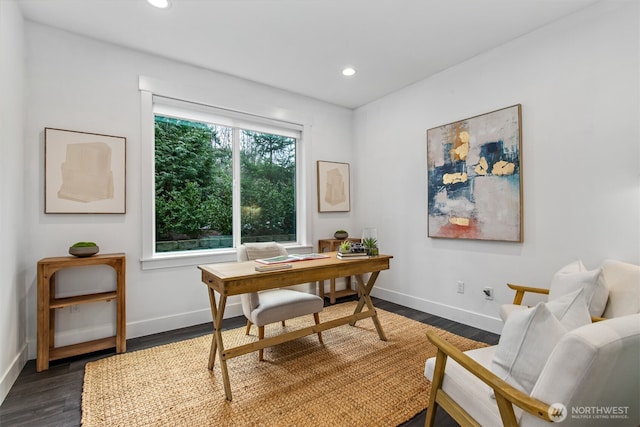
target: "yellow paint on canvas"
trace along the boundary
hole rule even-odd
[[[459,146],[453,150],[459,160],[465,160],[468,154],[469,150],[469,143],[463,143],[463,144]]]
[[[468,218],[458,217],[453,217],[449,219],[449,222],[454,225],[463,226],[469,226],[470,221],[469,220]]]
[[[495,175],[501,176],[506,175],[511,175],[515,172],[515,167],[514,163],[504,161],[500,161],[496,163],[495,163],[492,169],[492,174]]]
[[[488,165],[488,164],[485,157],[481,157],[479,162],[477,166],[476,164],[475,171],[477,175],[483,175],[481,176],[487,175]]]
[[[444,174],[443,179],[443,183],[446,184],[453,184],[457,183],[466,182],[468,178],[467,174],[465,173],[453,173],[451,174]]]
[[[464,143],[468,144],[470,140],[470,136],[468,132],[467,131],[463,131],[458,134],[460,141],[462,141]]]

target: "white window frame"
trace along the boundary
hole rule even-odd
[[[155,253],[155,178],[154,161],[155,155],[154,96],[181,101],[173,101],[177,106],[181,102],[205,105],[208,112],[218,110],[221,116],[232,122],[237,126],[242,123],[244,127],[252,128],[245,121],[248,117],[251,123],[260,123],[262,130],[271,124],[278,127],[282,124],[301,133],[296,145],[296,182],[297,242],[287,245],[287,249],[293,252],[309,251],[312,247],[310,240],[311,233],[312,191],[311,173],[312,169],[309,152],[311,129],[310,121],[295,113],[267,106],[258,107],[244,103],[237,95],[231,99],[218,93],[210,93],[205,89],[172,84],[141,76],[139,80],[141,115],[141,195],[142,207],[141,211],[142,249],[141,265],[143,270],[187,266],[236,260],[236,248],[240,245],[239,216],[234,212],[234,247],[226,249],[159,253]],[[239,206],[239,191],[234,190],[240,174],[238,165],[234,164],[234,175],[233,179],[234,191],[234,210]],[[214,102],[225,97],[226,103]],[[219,107],[219,105],[233,105],[233,107]],[[234,162],[239,158],[234,154]]]

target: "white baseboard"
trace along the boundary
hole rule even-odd
[[[420,298],[382,288],[375,288],[372,295],[379,298],[411,308],[432,314],[494,333],[500,334],[502,329],[502,321],[497,318]],[[210,322],[212,321],[210,308],[127,323],[127,339],[140,337]],[[113,334],[113,325],[105,325],[104,326],[56,332],[56,346],[62,346],[87,341]],[[29,339],[10,367],[3,375],[0,386],[0,395],[3,399],[28,359],[36,359],[36,344],[35,339]],[[238,301],[226,306],[225,313],[225,318],[229,318],[242,315],[242,304]]]
[[[25,342],[18,353],[14,358],[6,371],[2,373],[2,377],[0,379],[0,405],[3,402],[17,378],[27,362],[28,358],[28,344]]]
[[[414,309],[441,317],[497,334],[501,333],[503,324],[501,319],[483,314],[466,310],[456,307],[405,294],[383,288],[373,288],[372,296]]]
[[[127,322],[127,338],[134,338],[158,333],[205,323],[212,322],[211,308],[182,313],[174,315],[143,320],[138,322]],[[232,304],[228,304],[225,309],[225,318],[235,317],[243,314],[240,302]]]
[[[195,325],[212,322],[211,308],[204,309],[167,316],[127,323],[127,338],[134,338],[172,330]],[[243,315],[241,303],[239,297],[232,303],[226,303],[224,319]],[[289,287],[304,292],[310,292],[315,294],[315,283],[306,283]]]

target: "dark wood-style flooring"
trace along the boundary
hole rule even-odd
[[[47,371],[39,373],[35,372],[35,360],[30,360],[25,366],[0,408],[0,426],[7,427],[27,426],[31,427],[48,426],[79,426],[81,418],[81,400],[84,370],[84,366],[88,362],[113,355],[115,350],[104,351],[53,362]],[[498,335],[481,330],[386,301],[374,298],[374,303],[378,308],[399,314],[422,323],[429,324],[462,336],[490,344],[496,344],[499,339]],[[196,337],[211,333],[212,323],[207,323],[190,327],[127,340],[127,351],[133,351]],[[438,426],[458,426],[444,411],[439,409],[436,419]],[[225,329],[229,329],[244,326],[246,321],[242,315],[231,319],[225,319]],[[402,425],[405,427],[424,426],[426,410]],[[351,299],[346,298],[337,303]]]

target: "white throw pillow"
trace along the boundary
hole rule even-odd
[[[559,270],[553,277],[549,292],[549,301],[552,301],[562,296],[576,291],[580,289],[584,289],[584,298],[589,310],[590,316],[600,317],[604,311],[608,298],[608,290],[602,272],[601,268],[589,271],[585,267],[581,261],[575,261]]]
[[[567,332],[564,328],[544,303],[540,303],[534,307],[526,310],[514,312],[507,318],[497,347],[492,361],[491,370],[498,376],[513,386],[526,393],[530,393],[548,357],[559,340]]]
[[[586,304],[584,296],[584,289],[581,288],[571,293],[562,296],[555,300],[547,302],[546,306],[559,321],[561,325],[565,328],[567,332],[577,328],[591,323],[591,317]]]
[[[549,356],[559,341],[566,332],[591,322],[584,298],[584,291],[580,289],[546,304],[541,302],[535,307],[520,311],[513,312],[506,320],[501,336],[492,361],[491,370],[497,375],[515,387],[528,394],[531,392]]]

